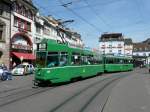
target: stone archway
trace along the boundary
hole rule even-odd
[[[22,39],[21,38],[26,41],[28,45],[32,46],[33,44],[30,38],[31,37],[29,37],[23,33],[18,33],[14,34],[14,35],[11,40],[11,43],[14,43],[17,38],[20,39],[18,38]]]

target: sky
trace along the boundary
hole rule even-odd
[[[84,42],[86,46],[92,47],[98,47],[99,39],[100,35],[107,32],[110,33],[121,33],[127,38],[132,38],[133,42],[138,42],[143,41],[148,38],[150,37],[150,10],[149,3],[150,5],[150,0],[32,0],[34,4],[39,10],[41,15],[51,15],[57,19],[68,20],[74,20],[74,22],[66,24],[66,27],[68,27],[73,30],[81,34],[83,42]]]

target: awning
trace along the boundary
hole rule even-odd
[[[21,59],[21,58],[24,59],[31,60],[35,60],[36,59],[34,55],[30,53],[24,53],[12,52],[12,54],[13,54],[17,57]]]

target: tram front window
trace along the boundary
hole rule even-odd
[[[49,52],[47,58],[47,65],[48,69],[50,67],[55,67],[59,65],[59,54],[56,52]]]
[[[46,57],[46,52],[37,52],[36,55],[36,63],[37,67],[45,67]]]

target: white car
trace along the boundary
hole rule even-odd
[[[34,73],[34,66],[31,64],[24,63],[26,64],[21,64],[17,66],[13,69],[11,73],[14,75],[25,75]]]

